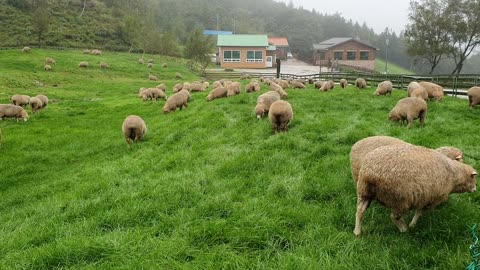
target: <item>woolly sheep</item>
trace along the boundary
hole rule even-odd
[[[420,82],[419,84],[427,90],[429,99],[432,100],[440,101],[442,100],[444,95],[443,89],[444,88],[439,85],[434,83],[428,82]]]
[[[310,84],[314,84],[315,82],[315,80],[314,79],[310,77],[309,79],[308,77],[308,83]]]
[[[149,58],[148,63],[153,64],[154,63],[154,59],[150,59]]]
[[[109,65],[105,62],[100,62],[100,68],[105,69],[109,68]]]
[[[223,87],[220,87],[213,89],[208,95],[206,99],[208,100],[206,101],[212,101],[212,100],[224,97],[227,97],[227,89]]]
[[[223,87],[227,88],[229,85],[233,84],[233,82],[229,80],[223,80],[222,83]]]
[[[324,81],[317,81],[314,83],[314,87],[317,89],[321,89],[322,87],[326,82]]]
[[[176,93],[180,91],[181,89],[182,91],[183,85],[178,83],[174,85],[173,89],[173,93]]]
[[[181,111],[183,107],[187,107],[187,103],[188,99],[185,95],[179,92],[178,92],[169,97],[163,108],[163,113],[168,113],[172,111],[176,111],[176,110],[178,107]]]
[[[91,54],[94,55],[100,55],[103,53],[99,50],[95,49],[91,51]]]
[[[248,84],[245,87],[245,92],[247,93],[252,92],[256,92],[260,90],[260,85],[256,82],[252,82]]]
[[[177,73],[176,71],[175,76],[177,79],[181,79],[182,77],[182,76],[178,71]]]
[[[136,115],[130,115],[125,118],[125,119],[122,125],[122,131],[124,135],[127,145],[130,145],[132,140],[135,142],[138,142],[145,135],[147,131],[147,127],[143,119],[140,117]]]
[[[187,102],[190,101],[191,97],[190,92],[186,90],[183,89],[178,92],[186,96],[187,98]]]
[[[257,104],[255,110],[256,115],[258,119],[262,118],[269,110],[272,103],[278,100],[280,100],[280,95],[278,92],[274,91],[269,91],[257,97]]]
[[[161,66],[163,67],[161,68],[167,68],[168,67],[167,63],[163,63]]]
[[[204,86],[202,86],[204,85],[198,82],[195,82],[190,85],[190,91],[195,92],[204,92],[205,90]]]
[[[251,79],[251,76],[248,74],[243,74],[240,78],[241,80],[246,79]]]
[[[162,98],[166,100],[167,100],[167,97],[162,89],[158,88],[150,88],[150,94],[153,100],[157,101],[157,99]]]
[[[418,88],[423,88],[418,82],[414,81],[412,81],[412,83],[411,81],[407,87],[407,97],[410,97],[413,91]]]
[[[411,93],[411,97],[417,97],[422,99],[426,101],[428,101],[428,93],[426,89],[420,86],[418,88],[414,89]]]
[[[82,53],[85,54],[91,54],[91,50],[87,49],[85,49],[85,51],[84,49]]]
[[[11,97],[10,100],[12,103],[13,104],[19,106],[25,106],[29,104],[30,96],[26,95],[20,95],[16,94]]]
[[[17,122],[18,122],[21,117],[24,121],[27,121],[29,117],[28,112],[27,114],[26,110],[19,106],[10,104],[0,104],[0,119],[2,120],[5,118],[15,118]]]
[[[147,68],[153,68],[153,64],[152,63],[148,63]]]
[[[277,100],[271,104],[268,115],[270,120],[272,124],[272,128],[275,133],[279,131],[288,131],[288,126],[293,118],[293,111],[291,105],[287,101],[281,100]]]
[[[38,98],[42,101],[42,109],[46,107],[47,106],[49,101],[48,97],[42,94],[40,94],[35,97]]]
[[[479,104],[480,104],[480,87],[473,87],[469,89],[467,93],[469,101],[469,105],[473,110],[473,107]]]
[[[150,74],[149,76],[149,80],[156,81],[158,80],[157,76],[153,75]]]
[[[340,85],[342,89],[346,88],[348,85],[348,81],[345,79],[341,79],[340,81]]]
[[[373,93],[377,96],[382,95],[392,94],[393,86],[392,82],[390,81],[384,81],[380,83],[379,83],[375,92]]]
[[[144,60],[142,59],[138,59],[137,61],[138,63],[143,65],[144,64]]]
[[[31,48],[27,46],[23,48],[22,51],[22,52],[27,53],[29,53],[31,49]]]
[[[241,84],[238,82],[234,82],[226,86],[227,92],[227,96],[231,96],[235,95],[240,94],[241,90]]]
[[[284,91],[282,87],[277,84],[276,84],[272,82],[270,85],[269,90],[271,91],[275,91],[279,93],[282,99],[283,98],[287,98],[288,96],[288,94]]]
[[[355,86],[360,89],[366,88],[367,87],[367,83],[366,83],[365,79],[361,78],[357,78],[355,82]]]
[[[89,66],[88,62],[84,61],[80,62],[78,66],[82,68],[87,68]]]
[[[463,162],[463,152],[459,149],[454,147],[448,146],[444,146],[436,149],[434,150],[440,153],[453,160],[460,161],[458,162]]]
[[[423,127],[424,125],[427,112],[427,103],[423,99],[415,97],[407,97],[398,101],[395,107],[390,111],[389,116],[389,120],[397,122],[402,121],[400,122],[408,121],[407,127],[410,127],[414,119],[418,119]]]
[[[46,64],[44,66],[44,70],[47,71],[53,70],[52,69],[52,67],[50,65]]]
[[[293,88],[296,89],[304,89],[306,88],[304,84],[302,83],[297,81],[293,81],[292,84]],[[286,88],[281,87],[284,89]]]
[[[166,90],[166,85],[162,83],[162,84],[157,85],[156,88],[161,89],[164,93]]]
[[[321,86],[319,90],[324,92],[329,91],[329,90],[334,88],[334,82],[330,80],[325,82],[324,82],[322,86]]]
[[[56,61],[52,58],[46,58],[45,61],[46,64],[56,64]]]
[[[362,233],[361,223],[365,212],[374,198],[383,205],[393,210],[390,217],[401,233],[407,231],[407,226],[402,216],[410,210],[416,209],[415,215],[408,227],[414,227],[422,213],[426,209],[432,209],[447,200],[450,193],[476,192],[476,177],[477,173],[471,166],[452,160],[433,150],[419,146],[409,145],[391,145],[377,148],[366,155],[359,173],[357,187],[357,208],[354,234],[358,236]]]
[[[202,85],[204,89],[204,91],[209,88],[210,85],[209,82],[205,81],[202,83]]]
[[[33,114],[37,113],[43,106],[43,105],[42,101],[38,98],[37,97],[33,97],[30,99],[30,103],[31,109]]]
[[[182,88],[183,89],[189,91],[191,90],[191,84],[188,82],[184,82]]]
[[[290,88],[290,83],[286,80],[280,80],[280,79],[275,82],[283,88],[283,89],[287,89]],[[297,87],[300,88],[302,87]],[[295,84],[294,85],[295,87]]]
[[[223,87],[222,83],[219,81],[214,81],[213,85],[212,83],[212,88],[215,89],[216,88]]]

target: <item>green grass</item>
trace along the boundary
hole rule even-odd
[[[414,73],[409,70],[399,66],[391,62],[388,62],[388,73],[391,74],[402,74],[411,75]],[[384,73],[385,71],[385,61],[382,59],[376,58],[375,65],[375,71],[380,73]]]
[[[135,63],[140,55],[106,52],[101,56],[85,56],[79,51],[47,51],[34,49],[31,54],[23,54],[18,50],[0,51],[0,103],[6,103],[12,94],[46,94],[53,101],[41,114],[31,116],[28,122],[2,121],[3,143],[0,149],[0,269],[462,269],[472,260],[468,248],[472,240],[468,227],[479,222],[479,194],[455,194],[439,208],[422,216],[415,229],[401,235],[390,219],[388,210],[374,202],[366,214],[361,238],[353,235],[356,198],[349,162],[350,147],[358,140],[371,135],[388,135],[431,148],[447,145],[457,146],[466,153],[465,162],[480,169],[480,149],[477,130],[480,109],[469,110],[465,100],[447,97],[441,102],[430,104],[425,128],[407,128],[387,122],[387,113],[405,93],[396,90],[391,97],[375,97],[372,88],[360,91],[350,87],[345,90],[335,89],[327,93],[318,92],[310,85],[307,90],[289,90],[289,101],[295,110],[289,133],[273,135],[268,119],[256,120],[253,109],[259,92],[205,102],[206,93],[194,93],[187,109],[165,115],[160,112],[164,102],[144,103],[136,97],[139,88],[166,83],[171,94],[175,72],[180,71],[188,82],[197,77],[185,69],[183,61],[155,56],[156,64],[152,73],[160,78],[160,82],[149,82],[147,67]],[[129,114],[138,114],[147,122],[148,132],[143,141],[128,148],[121,132],[122,120]],[[42,71],[43,59],[48,56],[58,60],[53,72]],[[77,68],[78,61],[88,60],[92,67],[86,70]],[[95,62],[109,62],[110,70],[100,70]],[[169,62],[167,70],[160,67],[161,62]]]

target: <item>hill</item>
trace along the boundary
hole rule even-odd
[[[399,66],[389,61],[388,64],[388,70],[389,74],[414,74],[413,72],[409,70]],[[385,60],[377,58],[375,64],[375,71],[379,73],[384,73],[385,71]]]
[[[253,111],[259,92],[205,102],[206,93],[193,93],[188,108],[169,114],[160,113],[164,102],[143,102],[137,98],[138,88],[166,83],[169,96],[174,83],[200,79],[188,72],[182,59],[153,55],[145,56],[156,61],[152,72],[161,78],[158,82],[147,81],[149,70],[136,62],[140,54],[105,52],[100,56],[83,55],[79,50],[33,50],[29,55],[16,50],[0,50],[0,103],[8,103],[12,94],[46,94],[53,101],[39,114],[31,116],[28,122],[0,121],[3,137],[0,153],[0,229],[0,269],[135,269],[142,268],[165,269],[308,269],[312,267],[322,269],[354,268],[365,269],[408,269],[423,268],[456,269],[464,267],[472,260],[468,248],[472,240],[467,225],[476,224],[480,218],[478,210],[479,194],[457,194],[437,209],[421,217],[416,228],[402,235],[388,217],[391,212],[374,202],[364,217],[364,235],[355,238],[353,234],[356,206],[355,190],[350,171],[349,152],[352,145],[364,137],[381,134],[388,135],[431,148],[447,145],[454,145],[466,152],[465,161],[478,169],[480,152],[476,127],[480,110],[469,110],[465,100],[447,97],[441,102],[430,104],[425,128],[420,128],[417,123],[411,129],[387,122],[387,113],[406,92],[397,90],[390,96],[373,97],[374,87],[360,91],[350,86],[344,90],[336,88],[325,94],[308,85],[307,90],[287,90],[294,110],[294,118],[287,133],[273,135],[268,119],[256,120]],[[148,124],[148,133],[143,141],[128,148],[120,131],[123,119],[130,114],[140,115]],[[44,72],[42,68],[45,57],[53,57],[57,62],[52,72]],[[88,60],[92,68],[80,69],[77,62]],[[100,61],[110,63],[110,69],[102,70],[97,66]],[[179,82],[172,75],[180,71],[185,79]],[[162,62],[168,63],[167,70],[160,67]]]

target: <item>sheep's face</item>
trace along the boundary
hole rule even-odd
[[[29,116],[28,114],[24,109],[21,113],[21,117],[25,122],[28,121]]]
[[[401,120],[395,113],[390,112],[388,118],[391,122],[392,121],[397,122]]]
[[[263,116],[267,111],[267,110],[266,106],[262,103],[260,104],[258,104],[255,109],[257,118],[258,119],[262,118]]]

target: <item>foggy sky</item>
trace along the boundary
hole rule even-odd
[[[386,27],[394,31],[398,34],[405,29],[405,26],[408,22],[408,16],[409,0],[292,0],[295,7],[303,6],[304,9],[309,10],[315,9],[317,12],[331,14],[338,12],[347,20],[352,19],[353,22],[357,21],[361,26],[364,22],[378,34],[384,31]],[[290,0],[273,0],[277,2],[284,2],[288,4]]]

